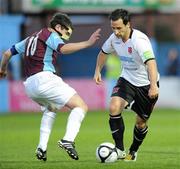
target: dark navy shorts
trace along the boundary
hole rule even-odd
[[[150,116],[154,107],[154,106],[158,99],[158,97],[154,98],[153,99],[148,96],[148,92],[150,87],[150,85],[143,86],[139,87],[133,85],[122,77],[120,77],[117,82],[114,88],[113,89],[111,97],[116,96],[118,96],[122,98],[128,102],[128,106],[127,107],[132,103],[133,103],[131,109],[137,113],[142,119],[147,120]],[[159,82],[157,82],[158,87],[159,86]]]

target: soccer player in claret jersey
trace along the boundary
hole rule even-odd
[[[91,46],[99,39],[100,35],[100,29],[96,30],[90,37],[88,40],[76,43],[69,43],[65,44],[64,40],[69,40],[73,30],[72,23],[69,17],[65,14],[60,13],[56,13],[52,18],[50,22],[50,26],[46,28],[41,29],[40,31],[33,34],[28,37],[20,42],[15,44],[11,48],[4,52],[1,63],[0,68],[0,79],[6,76],[7,69],[7,65],[10,59],[13,55],[20,54],[24,53],[25,70],[27,78],[24,83],[26,92],[29,97],[36,102],[41,105],[43,113],[40,129],[40,138],[39,143],[37,147],[36,153],[37,159],[47,161],[47,146],[53,123],[55,119],[56,114],[55,112],[65,106],[69,108],[71,112],[68,119],[66,131],[65,135],[62,139],[58,141],[58,145],[65,150],[72,159],[78,160],[78,154],[76,150],[75,151],[74,141],[80,129],[81,123],[84,118],[88,108],[86,104],[82,99],[76,92],[75,90],[63,81],[62,78],[56,75],[55,66],[58,54],[66,54],[74,52]]]
[[[113,32],[105,42],[98,56],[95,70],[94,79],[97,84],[100,84],[102,80],[101,77],[101,71],[104,65],[107,58],[108,54],[115,52],[119,57],[121,61],[122,65],[122,72],[114,87],[112,92],[109,111],[110,113],[109,123],[112,134],[118,153],[118,159],[125,159],[125,161],[135,161],[137,156],[137,152],[145,137],[148,131],[147,122],[150,116],[154,106],[158,98],[158,86],[159,76],[158,72],[155,58],[150,41],[146,35],[140,31],[132,28],[130,24],[130,15],[128,11],[123,9],[116,9],[110,14],[110,18],[111,26]],[[128,155],[126,156],[123,140],[123,136],[125,127],[124,124],[122,114],[123,109],[128,107],[129,105],[136,114],[136,120],[134,128],[133,141],[129,149]]]

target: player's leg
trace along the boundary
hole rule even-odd
[[[141,117],[137,115],[136,119],[136,123],[134,129],[134,133],[133,131],[134,135],[133,138],[133,142],[129,150],[131,151],[135,151],[137,152],[139,148],[139,147],[142,143],[148,131],[147,120],[142,119]]]
[[[123,140],[125,127],[124,124],[123,118],[121,114],[124,108],[125,107],[126,107],[128,103],[123,99],[119,97],[116,96],[111,98],[109,112],[110,112],[109,123],[113,139],[114,139],[115,144],[118,151],[118,157],[119,159],[123,159],[124,158],[126,154],[125,153],[124,144]]]
[[[57,99],[58,99],[59,94],[58,90],[59,88],[57,87],[61,86],[61,79],[57,76],[50,72],[41,72],[34,75],[27,79],[24,83],[27,95],[33,100],[43,107],[41,107],[41,109],[43,113],[40,126],[40,134],[39,143],[36,151],[36,155],[39,160],[43,160],[46,161],[47,159],[46,153],[47,149],[47,146],[49,138],[56,115],[55,111],[52,109],[55,108],[56,110],[56,102],[53,101]]]
[[[136,122],[133,133],[133,141],[130,147],[129,152],[129,156],[128,154],[125,160],[128,161],[136,161],[137,153],[141,144],[142,144],[147,134],[148,130],[147,122],[153,110],[155,104],[158,98],[152,98],[154,99],[149,98],[148,94],[149,86],[146,86],[142,87],[137,87],[136,90],[135,102],[134,103],[132,106],[132,110],[136,112],[137,115]]]
[[[59,77],[51,73],[44,76],[47,78],[41,78],[41,82],[38,84],[42,84],[38,87],[37,94],[38,92],[38,97],[34,97],[33,99],[40,104],[45,105],[47,106],[49,110],[53,110],[54,111],[59,110],[63,107],[66,106],[72,110],[69,116],[67,124],[67,128],[64,140],[60,141],[59,144],[60,148],[62,145],[63,147],[73,159],[78,159],[78,156],[74,148],[74,140],[79,130],[82,121],[87,111],[87,106],[81,98],[77,95],[75,90],[67,84]],[[48,122],[47,118],[43,121]],[[44,140],[46,139],[43,136]]]
[[[57,114],[51,111],[47,108],[42,106],[41,109],[43,113],[42,120],[41,118],[40,130],[40,134],[39,143],[36,151],[36,155],[39,160],[43,160],[46,161],[47,159],[46,153],[47,151],[47,147],[49,139],[50,133],[51,135],[52,128],[56,115]]]
[[[130,147],[129,152],[129,153],[126,158],[125,161],[136,161],[137,156],[137,152],[140,146],[143,142],[148,132],[147,120],[142,119],[141,117],[137,115],[136,120],[136,122],[133,133],[133,141]]]
[[[80,96],[77,94],[75,94],[66,104],[67,107],[71,109],[70,115],[69,115],[67,123],[65,135],[64,135],[63,139],[58,142],[58,143],[60,147],[65,149],[71,158],[78,160],[78,155],[75,149],[74,142],[75,139],[80,129],[81,124],[84,118],[87,111],[88,111],[88,107],[87,106]]]
[[[71,141],[74,141],[78,133],[82,122],[85,116],[87,111],[88,111],[88,108],[86,104],[78,94],[75,94],[66,104],[66,106],[70,108],[71,110],[70,114],[68,118],[67,126],[65,135],[63,139]]]
[[[130,104],[132,102],[134,93],[133,86],[128,82],[124,79],[120,77],[117,82],[116,86],[113,89],[112,96],[111,94],[110,111],[109,109],[110,113],[109,123],[113,138],[118,151],[118,158],[124,158],[125,156],[124,145],[123,140],[124,132],[125,128],[123,119],[122,114],[122,112],[126,106]]]

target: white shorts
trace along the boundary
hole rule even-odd
[[[62,108],[70,99],[72,96],[76,94],[76,91],[62,80],[60,77],[52,73],[53,72],[44,71],[31,76],[24,81],[25,89],[26,93],[28,96],[29,97],[42,106],[44,106],[53,110],[58,110]]]

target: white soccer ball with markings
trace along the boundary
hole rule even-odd
[[[114,144],[107,142],[105,142],[101,144],[97,147],[96,152],[96,158],[99,162],[104,163],[111,163],[117,161],[118,155],[117,156],[117,151]]]

